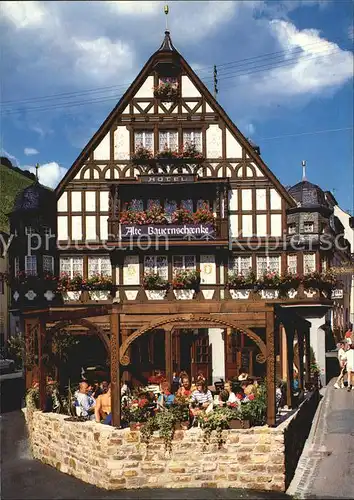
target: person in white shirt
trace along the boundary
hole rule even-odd
[[[333,387],[337,389],[345,387],[344,386],[344,374],[346,369],[347,359],[347,354],[345,348],[345,344],[342,342],[338,344],[338,359],[340,367],[340,373],[338,378]]]
[[[79,391],[75,395],[77,403],[76,410],[77,416],[84,417],[88,419],[93,419],[95,418],[94,414],[95,400],[89,397],[87,393],[88,393],[88,384],[85,380],[79,384]]]
[[[354,390],[354,384],[353,386],[354,380],[354,345],[352,344],[351,344],[346,352],[347,363],[348,383],[348,389],[347,387],[348,393],[350,390]]]

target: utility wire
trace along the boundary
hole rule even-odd
[[[289,134],[271,137],[260,137],[256,139],[260,141],[261,141],[277,139],[282,139],[288,137],[294,137],[301,136],[318,134],[325,133],[336,132],[353,130],[353,127],[342,127],[344,128],[331,129],[319,130],[307,132],[293,134]]]

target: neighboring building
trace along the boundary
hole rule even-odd
[[[333,302],[323,294],[294,289],[280,298],[279,291],[265,288],[257,294],[250,285],[228,290],[229,271],[245,277],[251,268],[259,279],[268,270],[279,275],[289,269],[295,273],[326,269],[330,264],[334,252],[320,250],[320,240],[325,233],[333,240],[336,232],[329,224],[332,211],[326,203],[321,189],[309,183],[301,183],[287,191],[263,161],[258,147],[246,139],[172,44],[167,31],[161,47],[154,53],[111,113],[77,158],[56,190],[57,208],[51,208],[51,196],[37,185],[25,191],[12,216],[12,227],[18,231],[18,242],[12,254],[13,266],[20,270],[34,270],[33,256],[30,267],[20,242],[31,226],[43,236],[44,226],[58,235],[59,270],[73,278],[79,273],[86,281],[97,273],[111,277],[113,284],[113,297],[71,290],[73,300],[63,304],[46,289],[35,289],[28,282],[15,296],[26,310],[28,331],[37,333],[40,342],[43,325],[55,329],[64,328],[73,333],[97,334],[110,354],[112,382],[116,387],[120,363],[132,377],[145,379],[157,369],[166,370],[167,374],[184,369],[195,377],[201,369],[209,382],[238,376],[241,368],[256,376],[267,376],[269,394],[275,394],[275,371],[271,365],[276,358],[276,376],[288,379],[290,395],[295,327],[299,350],[299,364],[303,363],[304,336],[309,330],[323,380],[325,376],[325,342],[326,316]],[[176,273],[193,271],[200,271],[200,287],[180,290],[174,280]],[[42,277],[47,257],[53,257],[51,269],[56,270],[56,248],[38,250],[35,271]],[[33,225],[22,202],[34,191],[39,200],[29,216],[48,218]],[[155,289],[147,289],[146,278],[155,272],[160,280]],[[303,249],[291,245],[292,235],[305,244]],[[168,291],[164,289],[165,281],[173,284]],[[274,411],[267,422],[274,422]],[[311,324],[302,318],[310,316]]]
[[[20,326],[17,320],[9,315],[9,304],[10,296],[6,276],[9,272],[9,255],[5,248],[11,236],[8,217],[9,212],[11,212],[17,194],[27,186],[33,183],[35,179],[34,175],[27,171],[23,171],[15,166],[5,157],[0,157],[0,186],[1,190],[0,203],[0,299],[0,347],[5,347],[9,335],[20,332]]]

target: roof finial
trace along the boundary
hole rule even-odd
[[[38,162],[35,166],[36,172],[36,181],[37,183],[39,179],[38,172],[40,166]]]
[[[168,20],[169,8],[167,4],[164,7],[164,12],[166,16],[166,29],[165,27],[166,31],[170,30],[168,28]]]
[[[302,163],[302,172],[303,170],[302,177],[302,181],[306,181],[307,180],[306,177],[306,160],[303,160]]]

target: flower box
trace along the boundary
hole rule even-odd
[[[246,289],[240,288],[242,289],[233,289],[231,287],[229,291],[232,298],[233,299],[248,299],[252,290],[253,289]]]
[[[160,290],[162,289],[157,289],[153,290],[145,290],[146,295],[149,300],[162,300],[166,297],[167,291],[166,289]]]
[[[81,291],[65,291],[67,292],[62,292],[63,299],[65,302],[70,301],[80,301]]]
[[[110,291],[108,290],[92,290],[90,291],[89,292],[89,296],[91,300],[98,300],[96,301],[104,300],[108,300],[110,297]]]
[[[249,429],[250,427],[250,421],[248,420],[233,419],[229,421],[229,428],[232,429]]]
[[[173,291],[175,296],[177,300],[192,300],[194,296],[195,292],[195,290],[193,289],[176,289],[174,290]]]
[[[266,288],[261,290],[261,295],[262,299],[277,299],[279,296],[279,291],[278,289]]]

